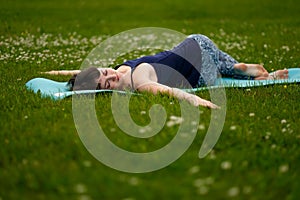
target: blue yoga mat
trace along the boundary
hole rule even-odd
[[[35,93],[41,92],[40,93],[42,97],[49,97],[55,100],[63,99],[67,97],[71,96],[75,94],[81,94],[102,93],[106,93],[117,92],[123,94],[127,93],[126,91],[108,90],[90,90],[74,91],[70,91],[68,85],[67,87],[67,82],[59,82],[43,78],[34,78],[26,83],[27,90],[31,90]],[[203,87],[190,89],[186,89],[186,91],[196,91],[205,90],[213,88],[228,87],[235,87],[239,88],[256,87],[277,84],[281,84],[300,83],[300,68],[292,68],[288,69],[289,73],[288,79],[276,80],[242,80],[227,78],[220,78],[216,81],[216,85],[208,87]]]

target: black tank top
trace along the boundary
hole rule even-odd
[[[154,67],[158,80],[158,84],[159,83],[166,85],[170,87],[185,88],[197,87],[198,81],[200,76],[201,64],[202,63],[201,52],[199,45],[193,38],[187,38],[181,43],[169,51],[164,51],[154,55],[141,57],[141,58],[126,61],[122,65],[130,66],[132,69],[132,73],[137,66],[142,63],[147,63]]]

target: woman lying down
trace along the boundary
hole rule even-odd
[[[202,106],[212,108],[218,108],[218,106],[209,101],[203,99],[196,95],[188,93],[179,88],[194,88],[214,84],[219,74],[224,77],[231,77],[235,79],[250,80],[284,79],[288,78],[288,70],[284,69],[269,73],[262,65],[256,64],[250,64],[240,63],[226,53],[218,49],[214,43],[206,36],[198,34],[194,34],[189,36],[178,45],[171,50],[161,52],[155,55],[147,56],[132,60],[129,60],[113,68],[102,68],[90,67],[82,71],[78,70],[68,70],[52,71],[46,72],[46,74],[59,75],[69,75],[73,77],[68,82],[72,90],[89,90],[100,89],[146,91],[154,94],[163,93],[182,100],[185,100],[195,106]]]

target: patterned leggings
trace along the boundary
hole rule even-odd
[[[243,75],[235,74],[234,69],[234,64],[238,63],[236,60],[226,53],[217,48],[215,44],[206,36],[199,34],[194,34],[187,37],[195,39],[198,43],[200,47],[202,55],[202,66],[200,76],[198,81],[198,85],[199,87],[207,85],[214,85],[216,80],[217,79],[219,74],[227,77],[231,77],[237,79],[251,79],[251,77]]]

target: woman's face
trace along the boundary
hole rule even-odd
[[[98,81],[101,89],[116,89],[120,88],[120,79],[122,79],[122,74],[116,70],[111,68],[99,68],[100,73],[100,77]]]

